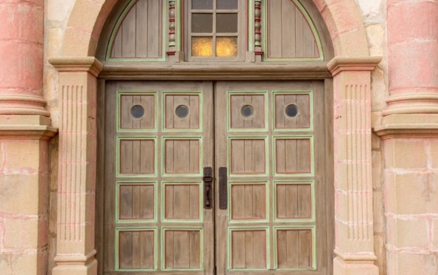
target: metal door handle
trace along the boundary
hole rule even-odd
[[[204,174],[203,178],[204,184],[204,208],[207,209],[211,209],[212,207],[212,195],[213,171],[212,167],[204,167]]]
[[[219,209],[224,210],[228,209],[227,208],[228,201],[227,178],[227,168],[225,167],[220,167],[219,170]]]

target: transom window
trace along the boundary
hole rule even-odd
[[[202,59],[217,58],[236,59],[239,55],[239,50],[241,42],[239,40],[239,27],[241,24],[239,16],[239,5],[243,5],[237,0],[191,0],[188,8],[189,12],[188,17],[187,26],[189,38],[187,39],[190,58],[202,60]]]

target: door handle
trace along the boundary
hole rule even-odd
[[[224,210],[228,209],[227,208],[228,200],[228,192],[227,187],[228,182],[227,177],[227,168],[225,167],[220,167],[219,170],[219,209]]]
[[[204,186],[204,208],[207,209],[211,209],[212,207],[212,191],[213,175],[213,171],[212,167],[204,167],[204,174],[203,178]]]

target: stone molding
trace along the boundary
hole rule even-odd
[[[374,127],[374,132],[383,139],[400,138],[436,138],[438,134],[438,114],[431,113],[429,114],[420,113],[418,114],[393,114],[383,117],[382,124],[378,125]]]
[[[94,57],[53,57],[48,59],[49,63],[51,63],[57,70],[57,71],[61,73],[68,72],[72,73],[77,72],[87,72],[96,77],[98,76],[101,71],[103,67],[102,63]]]
[[[332,74],[333,77],[344,71],[350,72],[359,71],[371,71],[375,69],[377,65],[381,62],[382,58],[381,56],[375,56],[353,57],[345,57],[339,56],[341,57],[336,57],[331,60],[327,65],[328,68]]]
[[[388,106],[387,109],[383,110],[382,115],[386,116],[394,114],[438,114],[438,94],[435,92],[417,92],[413,93],[409,93],[396,95],[391,95],[386,101]]]
[[[39,115],[49,117],[50,113],[45,109],[46,101],[40,96],[31,95],[13,94],[8,94],[6,95],[0,95],[0,115]]]
[[[57,128],[51,127],[49,118],[45,116],[33,115],[0,115],[0,139],[15,140],[49,140],[54,137],[57,133]]]

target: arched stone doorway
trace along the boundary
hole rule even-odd
[[[369,57],[364,30],[354,1],[343,1],[333,4],[322,1],[314,1],[329,29],[336,57],[327,65],[333,76],[334,107],[333,122],[335,139],[334,145],[335,231],[335,254],[334,274],[378,274],[373,262],[375,258],[373,250],[372,221],[371,163],[370,134],[371,133],[369,92],[370,88],[370,71],[374,69],[380,58]],[[101,63],[93,57],[105,20],[117,1],[81,1],[76,4],[69,21],[64,40],[62,56],[50,60],[60,73],[60,84],[62,111],[62,117],[60,129],[60,157],[57,256],[55,260],[58,265],[54,270],[54,274],[97,274],[94,239],[95,206],[94,195],[97,169],[96,118],[96,104],[97,78],[102,68]],[[162,77],[164,70],[152,70],[149,75],[152,78]],[[75,200],[74,208],[69,204]]]

